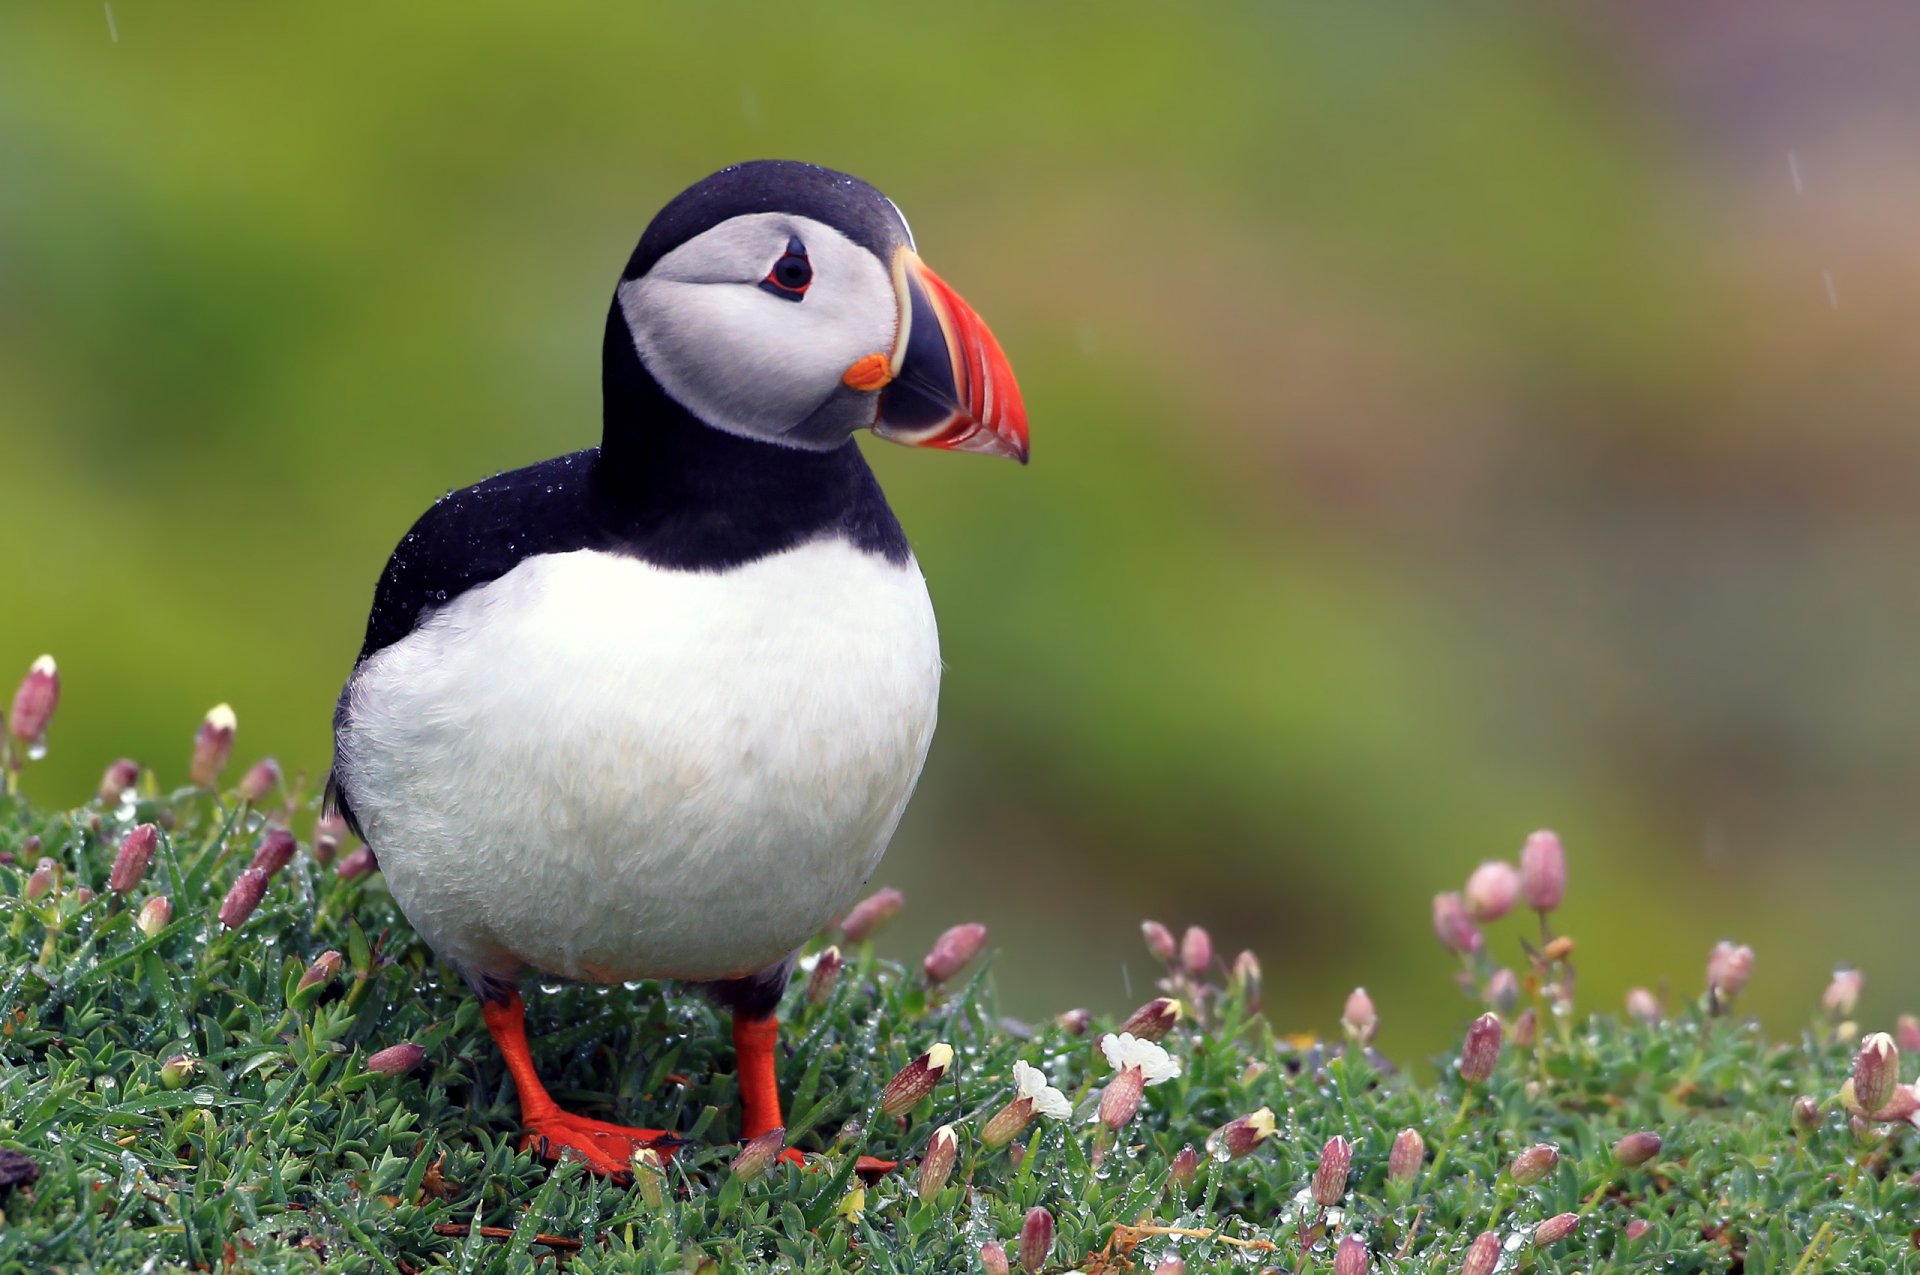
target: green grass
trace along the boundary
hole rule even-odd
[[[38,1181],[0,1194],[0,1271],[532,1271],[580,1271],[782,1270],[975,1271],[985,1241],[1015,1245],[1023,1216],[1042,1205],[1058,1220],[1046,1271],[1150,1271],[1178,1253],[1192,1270],[1328,1271],[1341,1234],[1364,1236],[1376,1271],[1456,1271],[1477,1233],[1514,1237],[1501,1271],[1864,1271],[1908,1269],[1916,1161],[1910,1130],[1853,1132],[1834,1097],[1851,1064],[1850,1029],[1814,1025],[1800,1041],[1772,1043],[1738,1020],[1691,1009],[1653,1027],[1546,1013],[1535,1048],[1506,1047],[1489,1085],[1467,1086],[1446,1058],[1430,1069],[1290,1042],[1256,1012],[1256,989],[1221,974],[1166,1042],[1184,1074],[1147,1090],[1140,1114],[1115,1140],[1088,1119],[1110,1074],[1092,1032],[1007,1022],[996,1012],[994,982],[1020,979],[1020,970],[980,971],[935,989],[885,939],[859,947],[822,1004],[795,979],[782,1079],[794,1143],[819,1157],[810,1171],[779,1165],[752,1181],[734,1175],[732,1056],[722,1016],[675,987],[566,987],[528,996],[536,1056],[559,1100],[585,1112],[684,1131],[693,1142],[656,1178],[628,1187],[539,1162],[516,1148],[515,1099],[471,998],[438,967],[373,876],[347,881],[302,850],[240,929],[225,931],[214,914],[259,840],[265,819],[246,804],[188,789],[127,805],[47,814],[0,796],[0,921],[7,955],[0,985],[0,1141],[38,1162]],[[977,1133],[1010,1096],[1014,1060],[1040,1065],[1076,1106],[1074,1121],[1035,1123],[1020,1155],[984,1150]],[[1242,1159],[1202,1157],[1191,1187],[1169,1175],[1175,1153],[1262,1105],[1277,1113],[1278,1133]],[[936,1041],[951,1042],[957,1060],[934,1095],[897,1120],[875,1109],[886,1080]],[[105,888],[119,837],[142,819],[168,828],[146,880],[124,899]],[[1353,1141],[1352,1175],[1340,1207],[1324,1211],[1305,1193],[1326,1139]],[[955,1124],[962,1148],[949,1186],[921,1201],[913,1165],[940,1124]],[[1407,1127],[1423,1133],[1429,1158],[1413,1184],[1387,1182],[1388,1146]],[[1553,1142],[1562,1158],[1542,1183],[1521,1188],[1504,1171],[1517,1151]],[[371,1053],[409,1040],[425,1047],[425,1062],[404,1076],[369,1071]],[[1616,1164],[1613,1141],[1639,1129],[1659,1133],[1665,1147],[1641,1168]],[[1562,1211],[1584,1215],[1574,1236],[1544,1250],[1526,1242],[1537,1222]],[[905,1162],[862,1194],[850,1169],[861,1152]],[[164,892],[175,907],[172,923],[149,937],[135,923],[143,900]],[[307,964],[328,948],[346,957],[337,979],[298,991]],[[1796,1136],[1787,1111],[1799,1092],[1823,1100],[1819,1128]],[[54,887],[29,900],[29,873],[42,853],[60,867]],[[176,1055],[194,1060],[185,1077],[161,1074]],[[1062,900],[1061,926],[1091,925]],[[1454,994],[1437,968],[1434,994]]]

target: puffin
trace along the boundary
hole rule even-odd
[[[854,437],[864,431],[911,446],[1028,460],[1027,413],[1006,356],[984,322],[920,257],[901,210],[869,183],[808,162],[765,160],[725,167],[674,197],[647,225],[615,286],[602,344],[603,421],[599,445],[498,475],[440,498],[403,536],[377,581],[362,647],[337,702],[328,800],[374,853],[391,895],[421,937],[470,987],[516,1087],[526,1146],[618,1177],[641,1147],[669,1155],[681,1142],[672,1132],[607,1123],[561,1109],[535,1073],[518,985],[529,975],[603,983],[684,979],[731,1011],[744,1139],[784,1127],[776,1070],[778,1007],[802,943],[843,916],[880,861],[918,779],[935,729],[941,666],[934,614],[922,571]]]

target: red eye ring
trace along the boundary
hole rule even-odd
[[[788,300],[801,301],[812,283],[813,274],[804,246],[796,236],[789,240],[787,251],[775,263],[759,286],[764,290]]]

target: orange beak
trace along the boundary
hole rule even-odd
[[[890,361],[891,377],[881,391],[873,430],[877,435],[902,444],[1005,456],[1026,463],[1029,449],[1025,409],[1009,363],[1001,347],[975,311],[907,247],[897,249],[892,272],[901,307],[899,332]]]

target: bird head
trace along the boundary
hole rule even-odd
[[[855,178],[816,166],[788,161],[757,161],[723,169],[678,195],[651,222],[622,275],[614,306],[641,364],[666,394],[704,424],[726,432],[816,452],[837,448],[862,428],[899,443],[1028,459],[1025,409],[1008,361],[984,322],[918,255],[905,220],[887,196]]]

